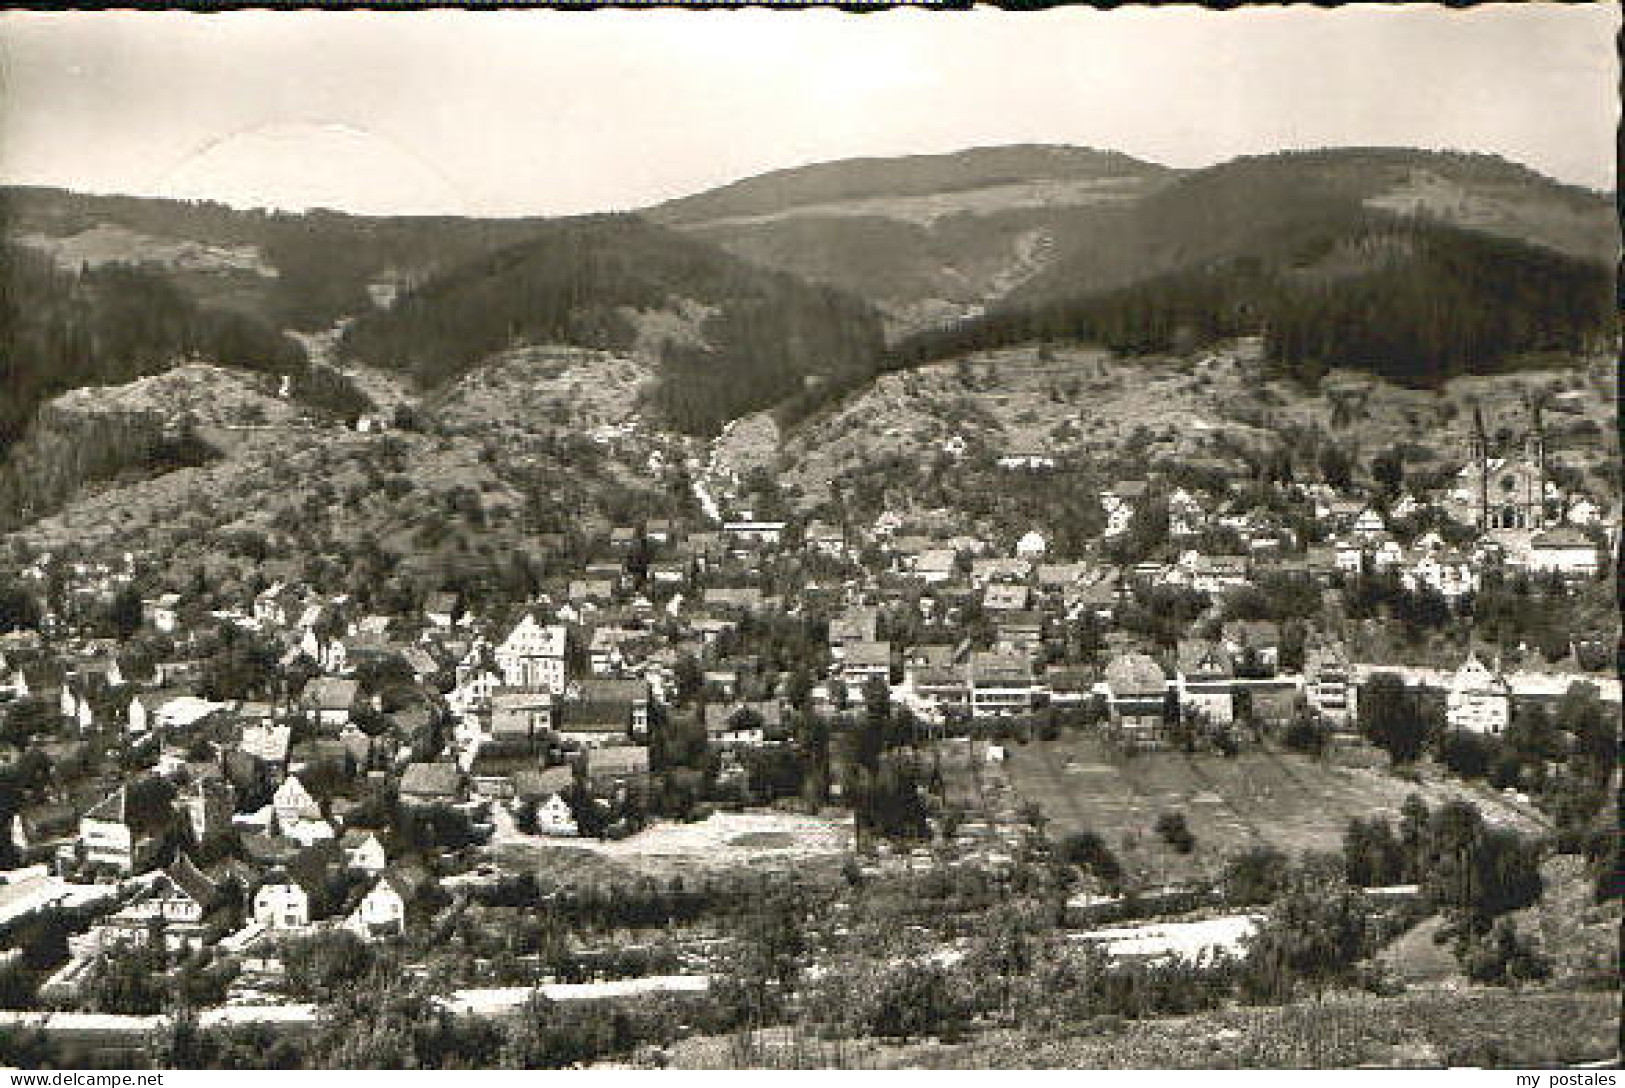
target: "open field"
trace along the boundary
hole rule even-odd
[[[497,856],[505,865],[516,868],[531,865],[556,873],[561,863],[584,876],[620,873],[660,877],[746,870],[803,870],[808,864],[836,862],[853,848],[851,820],[776,812],[718,813],[695,823],[656,822],[642,832],[622,840],[555,839],[498,833]]]
[[[1531,831],[1544,826],[1538,813],[1489,791],[1424,775],[1417,784],[1380,770],[1270,751],[1247,751],[1235,756],[1162,752],[1125,756],[1097,737],[1079,734],[1052,741],[1009,746],[1004,767],[1019,798],[1038,803],[1051,822],[1049,832],[1054,839],[1085,828],[1099,832],[1133,875],[1151,885],[1219,874],[1226,858],[1262,841],[1292,855],[1306,851],[1338,851],[1349,819],[1387,814],[1395,817],[1408,794],[1419,792],[1431,806],[1456,797],[1473,801],[1491,823]],[[1159,813],[1182,811],[1196,840],[1190,855],[1177,854],[1152,830]]]

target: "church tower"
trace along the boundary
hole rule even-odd
[[[1541,413],[1539,405],[1532,405],[1530,409],[1530,425],[1525,437],[1525,456],[1529,466],[1533,469],[1533,480],[1534,494],[1527,498],[1529,527],[1533,529],[1544,528],[1546,521],[1546,483],[1547,477],[1546,446]]]
[[[1481,530],[1489,525],[1490,511],[1488,499],[1489,470],[1489,445],[1481,409],[1475,405],[1473,412],[1473,427],[1469,442],[1469,459],[1474,468],[1477,494],[1476,523]]]

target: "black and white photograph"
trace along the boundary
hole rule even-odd
[[[615,1078],[695,1070],[1365,1070],[1364,1079],[1492,1069],[1503,1088],[1616,1085],[1621,1033],[1620,292],[1618,3],[1463,5],[670,6],[0,11],[0,1066],[8,1085],[191,1086],[187,1071],[587,1070]]]

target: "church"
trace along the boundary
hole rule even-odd
[[[1523,438],[1521,450],[1493,453],[1481,412],[1475,409],[1467,464],[1458,472],[1451,503],[1460,517],[1483,530],[1507,529],[1533,531],[1542,528],[1548,523],[1547,504],[1553,490],[1547,479],[1547,454],[1544,434],[1538,410],[1531,411],[1531,423]]]

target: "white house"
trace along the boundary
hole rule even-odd
[[[142,871],[155,860],[159,844],[153,836],[139,834],[129,821],[127,814],[127,788],[121,787],[84,814],[79,823],[79,847],[86,861],[92,864],[111,866],[125,873]]]
[[[537,805],[535,817],[536,834],[560,837],[574,837],[580,833],[570,806],[559,793],[554,793]]]
[[[998,467],[1013,471],[1040,471],[1052,469],[1057,465],[1054,456],[1036,446],[1022,446],[1009,449],[996,460]]]
[[[1581,496],[1570,505],[1565,514],[1565,518],[1571,525],[1584,526],[1598,524],[1603,520],[1604,514],[1602,507],[1588,497]]]
[[[173,633],[178,623],[178,611],[181,599],[179,595],[174,593],[167,593],[150,602],[148,606],[149,617],[154,628],[161,633]]]
[[[1038,560],[1043,558],[1047,550],[1047,543],[1043,535],[1035,530],[1030,530],[1019,539],[1015,548],[1016,557],[1032,560]]]
[[[1360,513],[1356,518],[1352,527],[1353,532],[1360,535],[1373,535],[1383,533],[1386,529],[1386,524],[1382,516],[1376,510],[1368,508]]]
[[[157,913],[166,923],[187,925],[199,923],[210,910],[218,896],[218,889],[184,853],[153,884]]]
[[[387,855],[381,841],[375,833],[368,831],[350,830],[345,832],[342,842],[346,868],[375,875],[383,872],[387,865]]]
[[[345,927],[363,936],[402,932],[405,927],[406,911],[411,895],[411,884],[397,872],[385,872],[375,883],[345,922]]]
[[[1411,591],[1425,585],[1450,600],[1479,591],[1481,580],[1477,568],[1467,557],[1458,552],[1450,551],[1442,553],[1427,553],[1416,559],[1402,575],[1402,583]]]
[[[300,643],[300,650],[315,663],[324,673],[337,674],[344,672],[347,665],[347,651],[343,641],[339,638],[329,637],[319,633],[313,628],[306,628]]]
[[[94,711],[89,699],[76,694],[65,686],[61,693],[59,709],[63,717],[76,723],[81,732],[88,732],[95,726]]]
[[[278,824],[285,828],[305,821],[320,820],[322,816],[321,808],[296,775],[289,775],[273,794],[272,807]]]
[[[252,910],[254,920],[270,929],[293,929],[308,926],[310,921],[309,893],[283,870],[274,870],[255,893]]]
[[[1446,721],[1452,728],[1484,733],[1499,734],[1507,727],[1511,714],[1511,687],[1498,669],[1491,669],[1482,662],[1475,653],[1471,653],[1457,672],[1447,697]]]
[[[566,669],[567,629],[561,625],[543,626],[532,613],[526,613],[495,652],[496,663],[507,686],[529,691],[548,691],[554,694],[563,694],[566,684]]]

